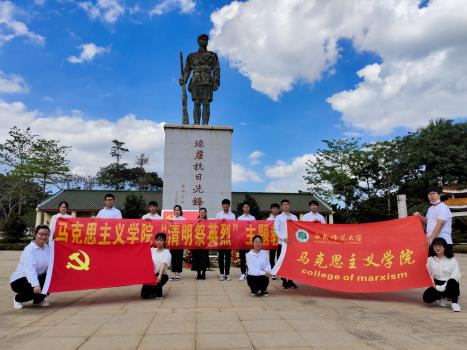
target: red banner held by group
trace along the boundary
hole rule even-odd
[[[253,247],[252,239],[257,233],[263,237],[263,249],[274,249],[277,245],[277,238],[274,232],[274,221],[259,220],[255,221],[219,220],[153,220],[131,219],[99,219],[77,218],[60,218],[57,222],[54,239],[56,241],[93,246],[129,246],[154,242],[155,233],[162,232],[167,233],[167,248],[182,249],[249,249]]]
[[[338,291],[363,293],[402,290],[429,286],[432,282],[426,270],[427,252],[424,233],[419,218],[415,217],[368,224],[343,224],[325,225],[317,223],[296,222],[288,221],[288,238],[291,242],[287,245],[284,259],[276,272],[280,276],[313,286]]]

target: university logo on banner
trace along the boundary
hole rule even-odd
[[[337,291],[361,293],[391,291],[425,287],[431,285],[431,280],[426,269],[427,251],[425,236],[419,218],[415,217],[407,218],[375,223],[363,224],[327,225],[315,223],[289,221],[287,226],[289,243],[286,248],[280,264],[274,272],[281,276],[313,286]]]

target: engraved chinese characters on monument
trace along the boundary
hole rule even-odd
[[[185,85],[190,77],[191,77],[188,87],[194,104],[193,115],[194,124],[200,125],[201,113],[202,106],[202,125],[208,125],[210,116],[210,104],[213,99],[213,91],[217,90],[220,84],[220,68],[217,53],[207,50],[209,37],[205,34],[201,34],[198,38],[198,42],[199,48],[197,52],[190,53],[186,60],[185,67],[183,67],[182,54],[180,54],[182,75],[179,82],[182,87],[182,91],[183,95],[182,99],[183,113],[182,124],[189,124],[186,102],[186,98]]]

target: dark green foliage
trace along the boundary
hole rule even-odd
[[[125,200],[122,214],[124,219],[138,219],[142,217],[147,211],[147,205],[142,196],[141,195],[137,196],[132,194],[127,196]]]

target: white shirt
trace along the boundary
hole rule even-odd
[[[59,218],[72,218],[72,216],[71,215],[58,213],[58,214],[53,215],[51,218],[49,226],[50,232],[49,242],[50,241],[54,240],[53,239],[56,223]]]
[[[152,258],[154,265],[154,272],[155,274],[159,273],[161,263],[165,263],[164,269],[163,270],[163,274],[168,274],[168,266],[170,266],[171,262],[171,255],[169,250],[164,248],[163,252],[159,252],[156,247],[151,247],[151,252]]]
[[[276,217],[274,223],[275,233],[278,238],[279,243],[280,245],[282,241],[287,238],[287,221],[298,221],[297,217],[294,214],[290,213],[288,214],[282,213]]]
[[[427,229],[426,236],[430,237],[437,223],[437,219],[446,221],[445,222],[440,231],[437,237],[444,238],[448,244],[452,244],[451,231],[452,233],[452,214],[448,206],[442,202],[436,205],[433,205],[428,209],[426,217],[427,219]]]
[[[272,213],[267,219],[267,220],[272,221],[274,221],[277,216],[273,216]]]
[[[439,260],[437,256],[429,256],[427,262],[427,269],[433,279],[436,279],[442,281],[448,281],[449,279],[453,279],[459,282],[461,277],[461,274],[457,260],[454,257],[449,259],[445,257]]]
[[[234,214],[230,211],[227,213],[226,213],[223,211],[216,213],[216,219],[222,219],[231,220],[235,220],[236,218]]]
[[[257,254],[252,248],[246,255],[246,259],[248,270],[248,275],[256,276],[260,276],[265,275],[266,272],[271,273],[271,267],[269,259],[269,254],[264,250],[260,250]]]
[[[310,221],[315,222],[313,221],[318,221],[321,223],[326,224],[326,222],[323,216],[319,213],[316,213],[311,212],[307,213],[303,216],[302,221]]]
[[[97,215],[96,218],[115,219],[122,219],[122,215],[120,210],[114,207],[110,208],[112,209],[107,209],[106,207],[102,209],[101,209]]]
[[[256,220],[255,217],[249,214],[247,215],[244,214],[240,216],[236,219],[239,220],[248,221],[252,221]]]
[[[25,277],[33,288],[40,285],[38,278],[38,275],[46,274],[49,263],[50,253],[50,247],[46,244],[42,249],[32,241],[30,244],[26,246],[21,255],[19,263],[14,273],[10,277],[10,283],[20,278]]]
[[[186,219],[182,216],[175,216],[170,220],[175,220],[176,221],[180,220],[184,220]]]
[[[156,214],[153,215],[149,213],[146,214],[142,216],[142,219],[160,220],[162,220],[162,217],[156,213]]]

